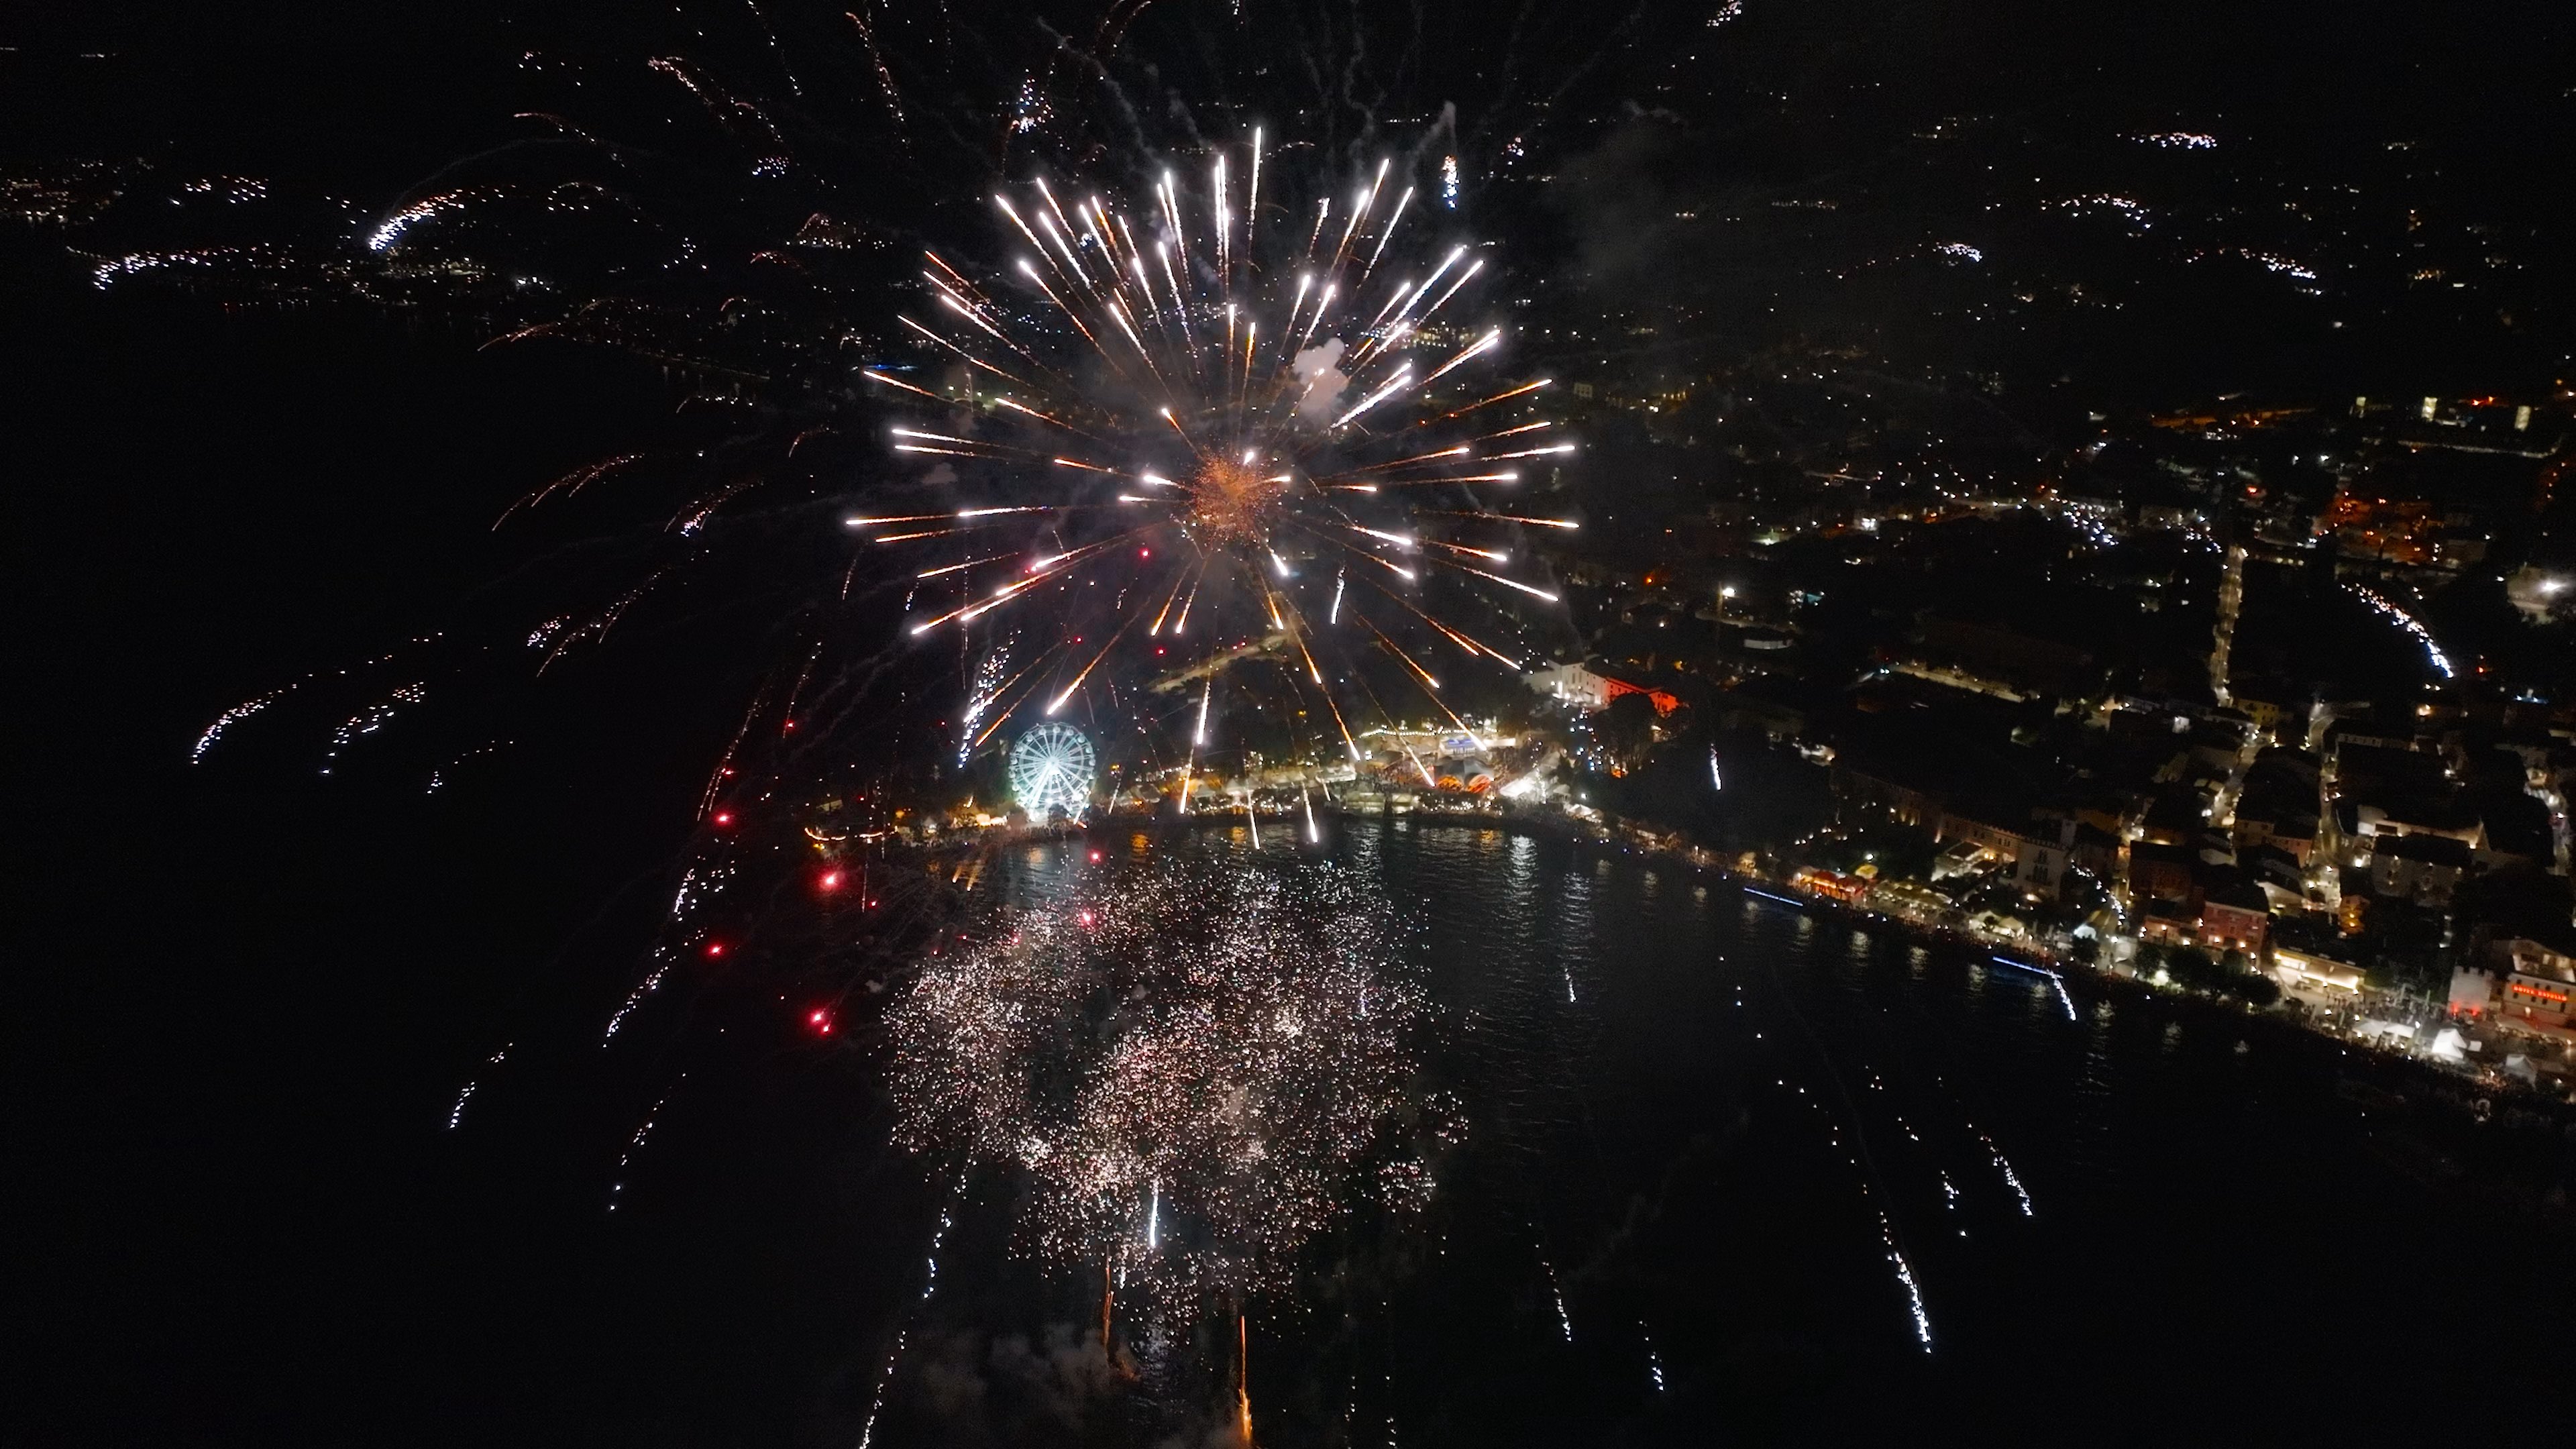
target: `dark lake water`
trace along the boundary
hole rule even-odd
[[[1400,820],[1331,826],[1321,847],[1239,830],[1108,841],[1097,865],[1069,844],[1014,854],[987,884],[1003,902],[1076,906],[1179,851],[1258,871],[1303,871],[1328,858],[1381,889],[1410,928],[1405,962],[1433,1003],[1415,1035],[1417,1092],[1453,1098],[1465,1130],[1429,1160],[1436,1185],[1426,1212],[1404,1223],[1363,1208],[1310,1244],[1299,1290],[1253,1299],[1241,1324],[1256,1437],[1270,1443],[1811,1442],[1898,1433],[2080,1442],[2204,1434],[2230,1439],[2440,1419],[2493,1360],[2496,1326],[2555,1336],[2571,1325],[2566,1295],[2502,1265],[2517,1243],[2565,1240],[2562,1221],[2527,1195],[2564,1177],[2564,1145],[2552,1133],[2485,1128],[2358,1101],[2375,1072],[2323,1041],[2212,1008],[2047,982],[1967,953],[1816,917],[1675,865],[1493,831]],[[1219,1309],[1154,1350],[1141,1323],[1118,1324],[1125,1377],[1097,1365],[1100,1280],[1005,1251],[1021,1190],[999,1169],[970,1176],[943,1242],[937,1292],[880,1303],[875,1333],[905,1329],[876,1443],[983,1438],[1148,1443],[1220,1432],[1235,1411],[1236,1321]]]
[[[1274,878],[1327,868],[1401,927],[1383,970],[1422,992],[1404,1093],[1460,1128],[1426,1155],[1433,1191],[1418,1217],[1393,1220],[1367,1194],[1299,1254],[1292,1284],[1239,1305],[1255,1437],[1273,1445],[1952,1442],[2367,1442],[2549,1431],[2560,1411],[2548,1370],[2570,1330],[2567,1137],[2441,1102],[2442,1086],[2269,1021],[2072,979],[2073,1014],[2044,979],[1755,896],[1681,866],[1494,831],[1404,820],[1325,823],[1321,844],[1222,827],[1014,848],[995,855],[967,910],[1077,908],[1188,864]],[[150,899],[54,911],[88,941],[31,960],[29,1031],[10,1057],[11,1240],[24,1264],[0,1443],[816,1445],[871,1446],[1202,1443],[1236,1422],[1234,1303],[1153,1321],[1118,1301],[1114,1366],[1097,1351],[1102,1270],[1020,1252],[1032,1188],[1017,1170],[898,1149],[876,1018],[912,973],[844,953],[847,929],[755,861],[720,918],[748,934],[742,962],[678,973],[607,1047],[599,1037],[668,902],[667,872],[572,832],[515,838],[509,801],[453,818],[364,796],[328,810],[250,781],[166,813],[171,874]],[[53,901],[131,877],[106,855]],[[842,1031],[819,1041],[801,1025],[816,1001],[837,1003]]]

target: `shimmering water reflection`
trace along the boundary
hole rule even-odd
[[[1097,865],[1071,846],[1034,851],[994,884],[1012,908],[1079,902],[1156,875],[1170,856],[1273,876],[1330,869],[1401,923],[1389,972],[1426,992],[1405,1099],[1341,1183],[1342,1212],[1306,1242],[1287,1281],[1123,1318],[1114,1273],[995,1250],[949,1268],[969,1280],[921,1311],[925,1331],[1033,1334],[1077,1361],[1107,1337],[1076,1439],[1146,1443],[1237,1429],[1244,1400],[1263,1443],[1537,1444],[1708,1437],[1787,1441],[1943,1426],[2026,1433],[2242,1423],[2219,1410],[2251,1376],[2274,1385],[2270,1413],[2366,1391],[2368,1375],[2341,1348],[2357,1323],[2402,1335],[2413,1322],[2350,1257],[2347,1234],[2403,1243],[2487,1221],[2477,1203],[2435,1202],[2372,1148],[2371,1127],[2336,1095],[2337,1049],[2264,1021],[2073,983],[2074,1020],[2051,982],[1875,925],[1862,930],[1658,861],[1498,831],[1404,820],[1331,826],[1320,845],[1223,829],[1145,837]],[[1032,1201],[1025,1182],[995,1170],[966,1195],[997,1247]],[[937,1386],[898,1375],[890,1435],[939,1437]],[[1415,1211],[1389,1212],[1380,1169],[1417,1160],[1430,1189]],[[1315,919],[1287,934],[1323,943],[1334,923]]]

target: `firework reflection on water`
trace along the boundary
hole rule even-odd
[[[930,959],[889,1011],[899,1141],[920,1153],[962,1152],[1024,1180],[1015,1242],[1051,1267],[1114,1272],[1124,1301],[1177,1310],[1288,1286],[1300,1250],[1369,1193],[1413,1071],[1412,1041],[1428,1009],[1387,895],[1358,872],[1327,863],[1257,860],[1234,864],[1172,855],[1109,874],[1063,899],[1008,910],[982,939]]]

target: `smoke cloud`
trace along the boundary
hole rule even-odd
[[[1127,1393],[1127,1379],[1086,1327],[1056,1322],[1035,1338],[1017,1333],[987,1338],[970,1330],[925,1333],[909,1369],[910,1389],[900,1412],[926,1430],[934,1429],[941,1443],[961,1445],[1082,1440],[1099,1410]]]
[[[1297,353],[1291,368],[1301,384],[1295,411],[1302,420],[1317,423],[1329,421],[1350,379],[1338,369],[1338,364],[1347,346],[1340,338],[1329,338]]]

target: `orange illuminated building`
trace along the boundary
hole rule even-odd
[[[1815,868],[1799,870],[1790,883],[1799,890],[1847,903],[1857,902],[1868,889],[1871,882],[1863,878]]]
[[[1671,693],[1603,676],[1603,693],[1605,700],[1614,700],[1625,694],[1644,694],[1660,716],[1670,714],[1681,705],[1679,699]]]
[[[2332,534],[2345,553],[2407,564],[2423,564],[2432,560],[2441,522],[2428,501],[2419,499],[2392,499],[2358,494],[2348,486],[2340,489],[2319,523],[2319,532]]]

